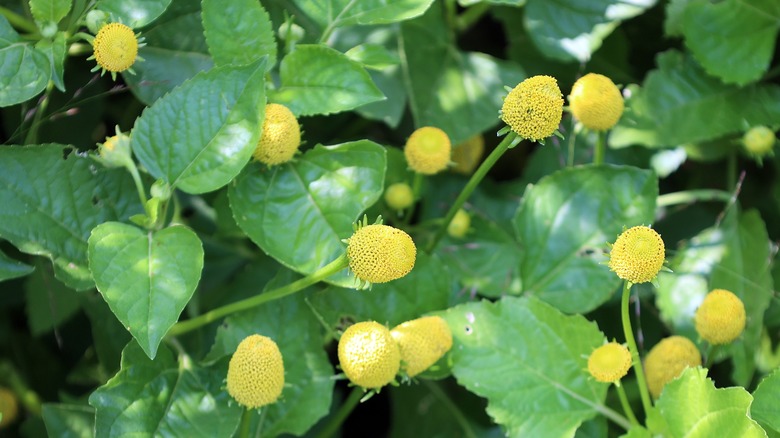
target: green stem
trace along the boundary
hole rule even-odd
[[[0,7],[0,12],[8,21],[11,25],[25,32],[32,33],[37,33],[37,26],[33,22],[22,16],[4,7]]]
[[[448,409],[463,430],[463,433],[466,438],[476,438],[477,436],[466,418],[459,408],[439,386],[438,383],[427,380],[422,380],[422,381],[436,398]]]
[[[243,410],[240,423],[238,438],[250,438],[251,415],[252,413],[249,408],[245,407]]]
[[[177,336],[188,332],[210,323],[230,314],[241,311],[250,309],[265,303],[279,299],[297,292],[330,276],[340,271],[348,266],[348,259],[346,254],[342,254],[339,258],[309,275],[286,285],[264,293],[239,301],[214,309],[197,317],[177,323],[169,331],[166,336]]]
[[[698,201],[720,201],[729,202],[733,196],[733,194],[725,191],[712,189],[701,189],[697,190],[694,190],[675,192],[658,196],[656,203],[658,207],[666,207],[679,204],[686,204]]]
[[[704,366],[705,368],[709,368],[712,364],[715,356],[717,352],[717,345],[709,344],[706,353]]]
[[[344,402],[339,408],[337,412],[332,416],[327,424],[323,428],[318,435],[318,438],[328,438],[335,435],[343,423],[360,401],[364,392],[362,388],[358,387],[354,387],[352,391]]]
[[[413,203],[409,208],[404,211],[404,216],[402,222],[404,226],[408,225],[411,221],[415,213],[417,204],[420,198],[422,190],[422,186],[424,177],[422,174],[415,172],[412,184],[413,199]]]
[[[42,117],[46,110],[50,99],[50,95],[53,88],[53,81],[48,82],[44,95],[35,111],[35,114],[31,123],[25,139],[25,144],[36,144],[38,140],[38,128],[41,122]]]
[[[614,386],[616,388],[621,405],[624,412],[633,426],[640,425],[629,403],[624,389],[622,385],[617,381]]]
[[[472,176],[455,201],[442,222],[441,225],[433,239],[426,248],[426,253],[431,253],[434,249],[445,233],[447,228],[457,212],[476,188],[492,167],[504,153],[514,141],[517,137],[516,133],[510,131],[506,136],[480,166]]]
[[[572,116],[571,123],[571,132],[569,133],[568,146],[567,166],[571,168],[574,164],[575,154],[575,140],[577,136],[575,131],[576,123]]]
[[[490,3],[486,2],[482,2],[468,8],[456,18],[456,27],[459,32],[462,32],[468,29],[481,19],[483,15],[490,10]]]
[[[12,363],[3,360],[0,364],[0,382],[7,384],[10,389],[15,393],[21,403],[27,411],[37,416],[41,416],[41,402],[37,393],[28,387],[15,368]]]
[[[606,131],[599,131],[597,134],[597,141],[595,146],[594,153],[593,163],[598,165],[604,163],[604,159],[606,148]]]
[[[632,357],[633,366],[636,376],[645,415],[649,414],[652,404],[649,394],[643,367],[639,356],[638,349],[633,333],[629,313],[629,300],[631,287],[629,281],[624,281],[624,284],[621,303],[621,316],[624,335],[628,344]]]
[[[145,190],[139,173],[135,164],[131,162],[125,166],[130,173],[134,181],[137,191],[140,200],[146,211],[148,199],[145,194]],[[149,214],[148,210],[146,214]]]

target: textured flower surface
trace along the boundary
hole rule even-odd
[[[762,157],[767,155],[773,148],[776,141],[774,132],[769,128],[765,126],[756,126],[751,128],[744,134],[742,142],[746,150],[753,156]]]
[[[453,149],[452,154],[452,160],[455,164],[452,169],[456,172],[468,175],[472,173],[478,166],[484,153],[485,145],[482,135],[478,134],[468,139]]]
[[[661,237],[654,229],[644,226],[635,226],[621,233],[613,245],[610,253],[609,268],[616,273],[619,277],[632,283],[642,283],[652,281],[663,266],[665,255],[665,246]]]
[[[711,344],[716,345],[728,344],[738,338],[744,330],[746,323],[746,314],[743,302],[732,292],[721,289],[715,289],[706,296],[695,315],[695,327],[698,334],[705,340]]]
[[[620,91],[610,78],[599,74],[590,73],[585,75],[576,81],[569,96],[570,108],[574,116],[578,120],[587,128],[598,131],[603,131],[611,128],[619,121],[624,109],[624,101]]]
[[[93,44],[94,54],[97,64],[105,70],[116,73],[124,71],[130,68],[136,60],[138,53],[139,41],[131,28],[121,23],[108,23],[100,29],[95,37]]]
[[[445,169],[450,162],[451,152],[451,143],[449,138],[445,132],[438,128],[426,126],[418,129],[414,131],[407,141],[404,150],[405,157],[410,168],[416,172],[423,174],[429,175],[437,173]]]
[[[549,137],[554,133],[560,123],[562,115],[563,101],[562,95],[555,78],[548,76],[534,76],[521,82],[505,97],[501,112],[501,119],[516,133],[523,138],[535,141]]]
[[[4,428],[14,422],[18,414],[18,404],[17,399],[14,393],[6,388],[0,387],[0,413],[2,413],[2,420],[0,420],[0,429]]]
[[[255,334],[247,337],[240,342],[230,361],[227,376],[227,391],[240,404],[252,410],[275,402],[281,394],[284,384],[284,368],[283,359],[276,343],[268,337]]]
[[[621,344],[615,342],[611,342],[601,346],[592,352],[588,359],[588,371],[598,382],[616,382],[626,375],[632,364],[631,355],[627,348]]]
[[[292,112],[284,105],[270,103],[265,106],[265,115],[260,139],[254,152],[254,157],[261,162],[270,165],[277,165],[290,161],[297,151],[301,142],[300,125]]]
[[[424,371],[434,364],[450,350],[453,342],[451,330],[443,318],[436,316],[429,316],[420,318],[402,323],[391,330],[391,335],[399,345],[403,369],[409,377],[413,377]]]
[[[394,210],[403,210],[410,207],[414,202],[414,198],[412,189],[407,183],[396,183],[389,186],[386,190],[384,196],[385,201],[390,208]]]
[[[463,238],[468,232],[470,227],[471,219],[469,214],[463,209],[459,209],[448,226],[447,228],[447,232],[451,237],[458,238]]]
[[[645,360],[645,370],[647,377],[647,381],[650,392],[654,398],[658,398],[666,384],[679,376],[686,368],[700,366],[701,364],[701,357],[699,352],[695,345],[687,338],[680,336],[672,336],[664,339],[651,349]]]
[[[338,356],[341,368],[352,383],[358,386],[369,389],[380,388],[393,381],[400,368],[400,354],[398,346],[386,326],[372,321],[355,323],[344,331],[339,341],[338,348]]]
[[[402,277],[408,274],[414,266],[416,258],[416,247],[412,239],[408,234],[401,230],[387,225],[375,224],[361,227],[348,239],[347,253],[350,268],[357,278],[368,283],[385,283]]]

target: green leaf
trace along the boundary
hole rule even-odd
[[[350,237],[353,232],[352,225],[364,210],[373,204],[382,194],[386,161],[384,148],[370,141],[363,140],[332,146],[317,146],[291,162],[269,168],[254,162],[243,171],[229,187],[229,200],[236,222],[258,246],[285,266],[302,273],[310,274],[329,263],[345,252],[345,245],[341,240]],[[354,287],[354,280],[345,270],[324,281],[344,287]]]
[[[384,96],[374,84],[362,65],[333,49],[320,45],[297,45],[294,50],[282,59],[280,69],[281,87],[269,94],[269,100],[286,106],[297,116],[304,115],[327,114],[350,110],[371,102],[383,100]]]
[[[5,16],[0,15],[0,48],[6,47],[16,42],[20,41],[20,36],[14,29],[5,17]]]
[[[31,44],[16,43],[8,45],[0,45],[0,107],[10,106],[26,101],[40,93],[46,86],[51,76],[51,68],[46,55],[36,50]],[[8,40],[0,42],[4,43]]]
[[[215,360],[232,354],[242,339],[253,334],[260,334],[274,340],[282,353],[285,371],[285,384],[281,397],[277,402],[262,409],[264,418],[261,429],[257,430],[260,416],[256,410],[252,414],[253,436],[275,436],[287,433],[301,436],[329,411],[334,384],[333,370],[322,346],[321,326],[305,302],[302,293],[268,303],[256,308],[228,317],[218,331],[214,346],[208,357]]]
[[[582,313],[595,309],[611,296],[620,283],[619,278],[604,265],[607,242],[613,242],[624,227],[650,223],[654,220],[655,202],[658,192],[658,181],[652,172],[628,166],[599,166],[587,165],[563,170],[543,178],[536,184],[527,189],[514,219],[516,234],[523,249],[520,273],[524,293],[536,296],[565,312]]]
[[[68,14],[72,6],[72,0],[29,0],[30,11],[34,18],[39,24],[43,24],[51,22],[56,24]]]
[[[259,140],[265,107],[264,84],[265,61],[260,61],[251,65],[238,67],[229,66],[219,67],[197,75],[158,100],[137,119],[132,134],[131,146],[138,159],[153,176],[162,179],[172,186],[194,194],[209,192],[218,189],[232,180],[248,162]]]
[[[708,73],[718,77],[726,83],[744,85],[758,80],[767,70],[773,55],[780,24],[780,3],[774,0],[728,0],[716,3],[704,0],[695,0],[688,2],[684,11],[681,28],[687,45],[695,57]]]
[[[458,4],[465,7],[481,3],[486,3],[500,5],[524,6],[527,0],[458,0]]]
[[[687,143],[704,141],[743,131],[746,125],[774,125],[780,118],[780,87],[773,85],[759,85],[755,84],[740,88],[723,84],[720,80],[707,75],[692,58],[675,51],[668,51],[658,56],[658,68],[647,75],[641,88],[629,88],[632,97],[627,100],[627,110],[609,137],[611,147],[623,147],[637,144],[653,147],[675,146]]]
[[[58,32],[53,41],[42,39],[36,45],[36,49],[46,55],[52,70],[51,74],[51,78],[57,88],[61,91],[65,92],[64,77],[64,64],[66,52],[66,37],[65,32]]]
[[[142,230],[133,226],[114,222],[109,222],[100,225],[94,229],[89,239],[89,263],[96,285],[113,312],[138,342],[149,357],[154,359],[159,344],[166,332],[178,319],[180,314],[190,299],[200,279],[204,256],[202,245],[196,234],[185,226],[172,226],[156,232]]]
[[[125,220],[133,214],[143,212],[132,180],[124,170],[98,170],[91,159],[76,153],[68,146],[52,144],[22,147],[0,147],[0,162],[4,163],[0,177],[0,235],[25,253],[44,256],[52,260],[56,277],[70,287],[79,291],[91,288],[94,284],[87,265],[87,240],[93,228],[103,222],[114,220]]]
[[[495,303],[485,301],[460,305],[442,313],[453,332],[454,343],[451,352],[452,371],[458,382],[472,392],[488,400],[487,413],[499,424],[505,427],[508,436],[572,436],[581,423],[595,416],[603,406],[609,384],[595,382],[586,371],[588,354],[606,340],[595,324],[580,315],[566,316],[554,308],[534,298],[505,297]]]
[[[229,64],[242,65],[252,63],[267,55],[268,59],[265,67],[268,71],[275,65],[277,49],[270,18],[261,4],[256,0],[232,0],[228,2],[217,0],[202,0],[202,12],[203,26],[210,52],[217,66]]]
[[[34,271],[34,267],[8,257],[1,249],[0,251],[0,281],[3,281],[28,275]]]
[[[316,0],[294,0],[294,3],[310,17],[323,27],[331,30],[338,27],[344,27],[354,25],[365,25],[391,23],[411,19],[424,13],[434,1],[432,0],[329,0],[324,1]]]
[[[95,409],[89,406],[68,404],[59,404],[47,403],[42,405],[42,415],[48,436],[63,438],[92,438],[94,435],[95,417]]]
[[[400,59],[397,54],[390,51],[382,45],[366,43],[356,46],[348,50],[345,55],[354,61],[358,62],[369,68],[381,70],[390,67],[394,66],[400,63]]]
[[[44,265],[40,258],[36,262],[36,271],[25,280],[25,296],[27,320],[32,335],[37,336],[46,333],[71,318],[80,309],[79,296],[74,290],[55,280],[50,267]]]
[[[446,309],[448,305],[451,287],[451,277],[449,272],[437,256],[429,256],[419,251],[414,269],[407,276],[391,282],[373,285],[370,290],[356,290],[333,287],[313,293],[310,303],[331,327],[340,327],[344,316],[355,322],[373,320],[392,327],[406,321],[417,318],[429,312]]]
[[[753,398],[744,388],[738,387],[716,389],[712,381],[707,376],[707,370],[697,367],[687,369],[676,379],[666,385],[656,405],[658,411],[666,424],[666,436],[693,438],[704,438],[716,436],[750,438],[767,436],[762,428],[747,415]]]
[[[176,436],[217,438],[232,436],[238,425],[242,410],[223,388],[227,367],[224,361],[208,368],[193,364],[188,357],[182,357],[180,366],[167,346],[162,347],[156,359],[150,360],[136,343],[132,342],[123,350],[121,371],[91,394],[88,402],[96,409],[95,432],[97,437],[143,436],[171,437]]]
[[[753,395],[754,400],[750,408],[750,413],[755,420],[767,430],[772,430],[777,433],[780,433],[780,367],[764,378],[755,390]]]
[[[100,0],[95,7],[95,9],[109,13],[112,21],[120,21],[135,29],[143,27],[152,22],[164,12],[171,2],[171,0]]]

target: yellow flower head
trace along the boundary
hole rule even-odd
[[[706,296],[695,315],[695,328],[699,335],[710,344],[716,345],[727,344],[738,338],[744,330],[746,323],[746,314],[743,302],[732,292],[721,289],[715,289]]]
[[[573,86],[572,91],[569,97],[570,108],[575,118],[581,122],[584,126],[592,130],[603,131],[611,128],[619,121],[624,109],[624,102],[621,92],[613,82],[607,77],[599,74],[589,73],[577,80]]]
[[[421,127],[414,131],[407,141],[404,150],[405,157],[410,168],[416,172],[423,174],[430,175],[437,173],[445,169],[450,162],[451,148],[451,143],[449,138],[445,132],[438,128],[434,127]]]
[[[301,140],[300,126],[293,113],[285,105],[270,103],[265,106],[265,116],[263,124],[261,137],[254,152],[254,157],[259,161],[269,165],[277,165],[290,161],[300,146]]]
[[[626,375],[632,364],[631,354],[626,347],[615,342],[611,342],[601,346],[592,352],[588,359],[588,371],[597,381],[609,383],[616,382]]]
[[[247,337],[240,342],[230,361],[227,376],[227,391],[240,404],[252,410],[275,402],[281,394],[284,384],[284,368],[283,359],[276,343],[270,338],[255,334]]]
[[[118,72],[126,71],[134,64],[137,58],[139,45],[139,40],[131,28],[126,25],[114,22],[115,23],[109,23],[100,28],[93,42],[94,57],[99,67],[106,71],[112,72],[112,77]]]
[[[774,132],[769,128],[765,126],[756,126],[749,129],[744,135],[742,141],[745,148],[752,156],[759,157],[765,156],[772,151],[776,140]]]
[[[485,149],[485,144],[482,135],[478,134],[468,139],[453,149],[452,154],[452,160],[455,164],[453,170],[456,172],[468,175],[472,173],[479,164]]]
[[[434,364],[450,350],[453,342],[451,330],[443,318],[436,316],[429,316],[405,322],[392,329],[390,333],[397,343],[400,349],[400,357],[402,361],[402,367],[409,377],[413,377],[424,371]]]
[[[347,253],[350,268],[357,278],[367,283],[385,283],[402,277],[408,274],[414,266],[416,258],[416,247],[412,239],[408,234],[401,230],[387,225],[375,224],[361,227],[348,239]]]
[[[619,277],[632,283],[642,283],[652,281],[663,266],[665,255],[665,247],[661,236],[654,230],[646,226],[635,226],[620,234],[612,247],[608,265]]]
[[[458,238],[462,238],[466,235],[469,230],[470,226],[470,216],[464,209],[459,209],[448,226],[447,228],[447,232],[451,237]]]
[[[645,360],[645,369],[648,385],[650,392],[654,398],[658,398],[665,385],[679,376],[686,368],[700,366],[701,364],[701,357],[699,352],[695,345],[687,338],[680,336],[672,336],[664,339],[651,349]]]
[[[385,201],[391,209],[400,211],[410,207],[414,202],[414,197],[412,189],[407,183],[396,183],[389,186],[386,190],[384,196]]]
[[[338,356],[341,368],[352,383],[358,386],[369,389],[382,387],[393,381],[400,368],[400,354],[398,346],[386,327],[376,322],[370,321],[357,323],[346,329],[339,340],[338,349]]]
[[[553,135],[561,121],[563,104],[563,98],[555,78],[548,76],[534,76],[523,81],[510,91],[504,100],[501,112],[501,119],[516,133],[523,138],[535,141],[543,139]]]
[[[18,402],[14,393],[6,388],[0,387],[0,413],[2,413],[2,420],[0,420],[0,429],[3,429],[13,423],[17,417],[18,413]]]

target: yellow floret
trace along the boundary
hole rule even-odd
[[[661,237],[654,229],[644,226],[635,226],[620,234],[612,247],[608,265],[619,277],[632,283],[642,283],[652,281],[663,266],[665,255],[665,246]]]
[[[597,381],[609,383],[619,381],[622,377],[626,375],[632,364],[631,354],[627,348],[621,344],[615,342],[611,342],[601,346],[592,352],[588,359],[588,371]]]
[[[450,236],[456,238],[462,238],[466,235],[469,230],[470,226],[470,216],[464,209],[459,209],[448,226],[447,231]]]
[[[93,44],[94,56],[98,65],[107,71],[114,72],[121,72],[130,68],[136,60],[138,52],[139,43],[136,36],[131,28],[121,23],[109,23],[100,28],[94,40]]]
[[[701,337],[712,345],[728,344],[738,338],[744,330],[746,323],[746,314],[743,302],[732,292],[721,289],[715,289],[706,296],[695,315],[695,324],[696,330]]]
[[[478,134],[468,139],[453,149],[452,154],[452,160],[455,164],[452,169],[456,172],[468,175],[472,173],[480,163],[485,147],[483,136]]]
[[[297,151],[301,142],[301,135],[299,123],[292,112],[284,105],[270,103],[265,106],[265,116],[263,124],[261,137],[254,152],[254,157],[259,161],[269,165],[277,165],[290,161]]]
[[[403,369],[409,377],[413,377],[426,370],[435,363],[451,349],[453,343],[451,330],[443,318],[436,316],[430,316],[404,322],[391,330],[391,335],[399,345]]]
[[[772,151],[776,140],[774,132],[769,128],[765,126],[756,126],[749,129],[743,136],[742,142],[746,150],[752,155],[758,157],[763,157]]]
[[[386,190],[384,196],[385,201],[391,209],[400,211],[410,207],[414,202],[414,197],[412,189],[407,183],[396,183],[389,186]]]
[[[699,352],[695,345],[687,338],[680,336],[672,336],[662,340],[649,352],[645,360],[645,370],[647,377],[647,381],[650,392],[654,398],[658,398],[665,385],[679,376],[686,368],[700,366],[701,364],[701,357]]]
[[[2,420],[0,420],[0,429],[7,427],[16,420],[18,413],[18,402],[14,393],[6,388],[0,387],[0,413],[2,413]]]
[[[255,334],[247,337],[239,344],[229,363],[227,378],[227,389],[229,393],[239,404],[251,409],[274,403],[281,395],[284,384],[284,368],[283,359],[276,343],[270,338]]]
[[[555,78],[548,76],[534,76],[523,81],[514,88],[505,98],[501,111],[501,119],[516,133],[521,137],[535,141],[543,139],[553,135],[561,121],[563,104],[563,98]]]
[[[603,131],[611,128],[619,121],[624,109],[624,101],[620,91],[610,78],[599,74],[589,73],[577,80],[573,86],[572,91],[569,97],[570,108],[574,117],[590,130]]]
[[[451,148],[451,143],[449,138],[445,132],[438,128],[432,127],[421,127],[413,132],[407,141],[404,150],[405,157],[410,168],[416,172],[429,175],[437,173],[445,169],[450,162]]]
[[[347,253],[350,268],[357,278],[368,283],[385,283],[402,277],[408,274],[414,266],[416,255],[416,247],[411,237],[402,230],[387,225],[376,224],[365,226],[357,230],[348,240]]]
[[[357,323],[346,329],[339,340],[338,349],[338,356],[341,368],[352,383],[356,385],[367,389],[380,388],[393,381],[400,368],[400,354],[398,346],[386,327],[376,322],[370,321]]]

